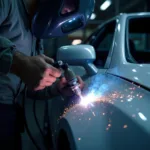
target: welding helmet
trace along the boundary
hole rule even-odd
[[[46,38],[50,38],[62,36],[73,32],[84,27],[89,19],[94,9],[95,1],[96,0],[39,0],[38,5],[37,11],[32,21],[32,31],[35,36],[35,37],[43,39]]]

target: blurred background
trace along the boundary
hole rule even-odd
[[[115,16],[121,13],[125,13],[144,12],[148,12],[150,9],[150,0],[95,0],[96,3],[94,12],[93,12],[87,26],[82,30],[80,30],[76,32],[65,37],[60,37],[62,38],[44,40],[44,42],[45,54],[51,57],[55,58],[57,50],[60,46],[71,44],[75,45],[78,44],[82,43],[83,41],[87,39],[94,30],[105,21],[110,19]]]

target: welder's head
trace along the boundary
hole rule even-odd
[[[96,0],[39,0],[38,7],[37,11],[33,19],[32,24],[32,28],[33,34],[37,37],[42,39],[45,38],[50,38],[62,36],[73,32],[84,27],[89,19],[94,9],[95,1]]]

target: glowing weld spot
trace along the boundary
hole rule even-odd
[[[80,105],[82,105],[86,107],[90,104],[93,105],[92,102],[96,101],[96,97],[93,92],[91,93],[86,96],[81,98]]]

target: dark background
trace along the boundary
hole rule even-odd
[[[111,0],[112,2],[112,3],[105,11],[101,11],[100,8],[100,6],[106,1],[104,0],[96,0],[96,3],[94,13],[96,14],[96,18],[94,20],[90,20],[85,28],[69,35],[69,36],[59,38],[51,40],[52,39],[44,40],[45,51],[46,55],[50,56],[51,57],[55,57],[55,55],[57,51],[58,48],[63,45],[72,44],[73,40],[79,39],[82,41],[84,41],[99,25],[105,21],[121,13],[127,13],[142,12],[146,12],[150,11],[150,0]]]

